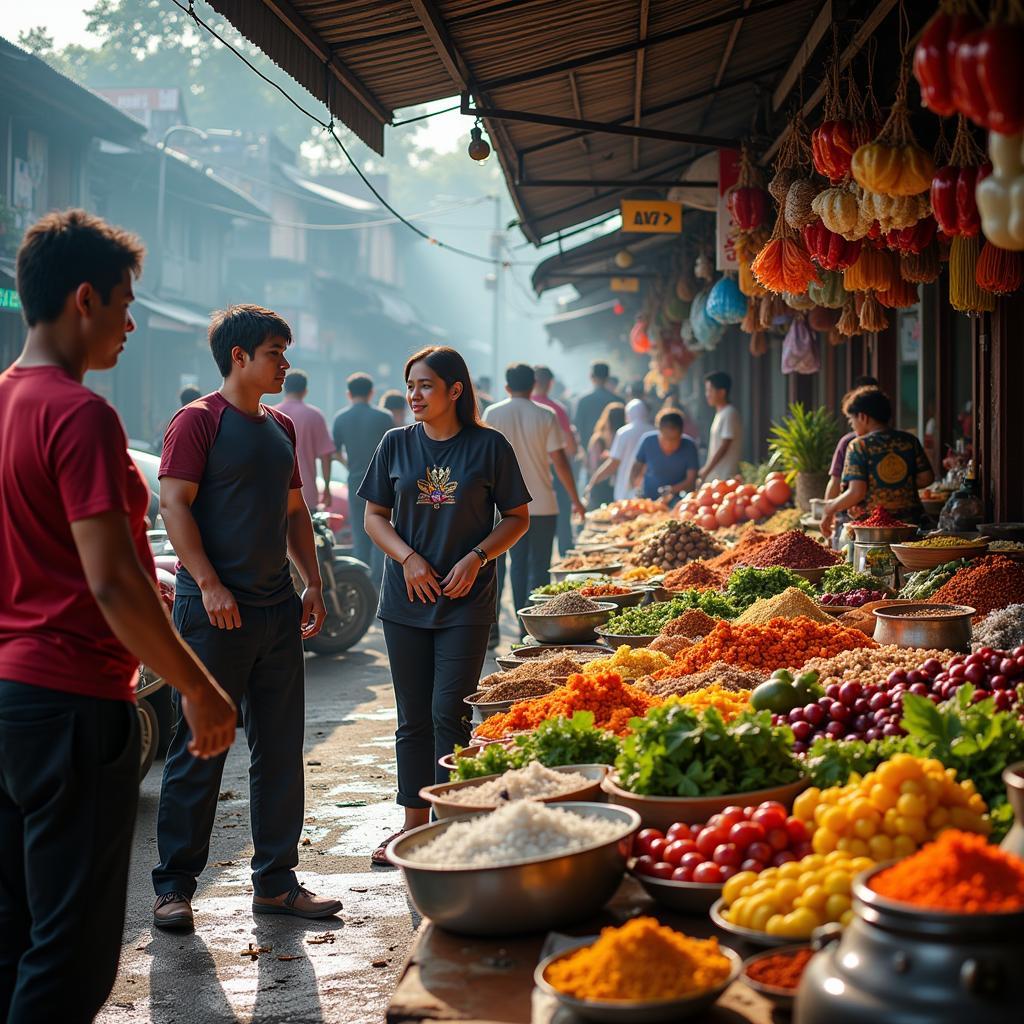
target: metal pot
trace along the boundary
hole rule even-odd
[[[1008,766],[1002,773],[1002,779],[1006,788],[1008,800],[1013,810],[1015,819],[1012,827],[1000,845],[1001,849],[1024,858],[1024,760]]]
[[[821,930],[829,945],[807,965],[797,993],[794,1024],[952,1024],[967,1021],[988,1024],[1019,1024],[1024,1003],[1024,973],[1019,969],[1024,953],[1024,912],[993,914],[957,914],[933,912],[883,899],[868,887],[872,876],[889,865],[880,865],[854,881],[853,920],[845,929]]]
[[[873,638],[877,643],[905,647],[955,651],[963,653],[971,653],[971,619],[977,610],[967,606],[923,603],[911,604],[883,606],[873,610],[876,622]],[[932,613],[924,615],[915,615],[916,612]]]

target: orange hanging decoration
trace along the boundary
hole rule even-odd
[[[934,240],[919,254],[908,253],[900,255],[900,275],[906,281],[917,284],[930,283],[936,281],[940,273],[939,244]]]
[[[858,317],[861,330],[865,332],[874,333],[886,330],[889,326],[889,322],[873,289],[865,292],[862,299],[858,296],[859,304]]]
[[[1024,284],[1024,256],[1021,252],[1002,249],[986,241],[979,256],[976,268],[976,282],[980,288],[998,295],[1006,295],[1016,291]]]
[[[892,255],[888,252],[865,246],[861,251],[859,258],[852,266],[843,272],[843,284],[847,291],[886,290],[897,282],[899,278]]]
[[[917,285],[908,281],[901,277],[899,281],[895,283],[885,290],[877,293],[878,302],[883,306],[889,308],[909,308],[915,306],[918,302],[919,298]]]
[[[819,280],[817,270],[798,235],[787,223],[784,214],[780,212],[771,238],[751,264],[751,270],[757,280],[768,290],[777,293],[787,292],[796,293],[805,292],[809,284]]]

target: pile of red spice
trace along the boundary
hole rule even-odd
[[[790,952],[776,953],[762,958],[749,965],[745,972],[748,978],[760,984],[781,989],[797,989],[803,973],[814,952],[809,946]]]
[[[1024,565],[1002,555],[990,555],[975,560],[967,567],[960,570],[929,598],[930,602],[967,605],[975,608],[977,612],[972,621],[977,622],[990,612],[1014,604],[1024,603]]]
[[[839,556],[799,530],[790,530],[755,548],[746,560],[749,565],[756,567],[767,567],[780,566],[792,569],[805,569],[825,567],[833,565],[839,561]]]
[[[912,526],[912,524],[905,523],[895,518],[886,508],[879,506],[874,509],[869,516],[855,521],[851,524],[858,527],[863,527],[880,529],[905,528]]]
[[[713,568],[705,560],[695,560],[677,569],[666,572],[662,586],[671,591],[679,591],[691,588],[700,590],[721,588],[725,584],[728,574]]]
[[[894,901],[911,904],[927,909],[964,913],[990,913],[1019,911],[1024,908],[1024,860],[992,845],[980,835],[948,829],[917,852],[878,874],[871,880],[871,888],[880,895]]]

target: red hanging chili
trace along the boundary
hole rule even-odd
[[[861,240],[847,240],[843,236],[831,231],[819,218],[803,229],[804,241],[810,255],[823,269],[837,271],[846,269],[855,263],[860,254],[862,244]]]
[[[945,3],[926,25],[913,55],[913,72],[920,85],[923,105],[944,118],[958,111],[953,82],[953,62],[957,47],[965,35],[979,27],[979,21],[968,13],[952,14],[949,3]]]
[[[985,127],[1002,134],[1016,134],[1024,130],[1024,28],[1011,22],[992,22],[979,33],[975,48],[978,57],[977,80],[983,97],[986,116]]]

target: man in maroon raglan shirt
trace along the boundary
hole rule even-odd
[[[112,369],[135,326],[128,310],[144,250],[137,238],[78,209],[48,214],[28,230],[17,254],[17,286],[28,331],[23,353],[0,378],[0,1018],[10,1024],[91,1022],[113,986],[121,944],[130,849],[138,794],[139,741],[134,691],[140,659],[176,687],[192,736],[189,760],[220,756],[234,739],[236,713],[233,704],[174,632],[156,590],[153,560],[145,537],[149,490],[127,453],[127,439],[115,410],[81,383],[85,372]]]
[[[302,494],[294,426],[287,416],[260,401],[266,393],[281,393],[289,364],[284,354],[292,336],[288,324],[274,312],[255,305],[236,305],[214,314],[208,331],[212,354],[224,379],[221,389],[191,403],[176,414],[167,428],[159,473],[161,514],[179,561],[173,620],[188,643],[241,707],[250,751],[253,912],[319,918],[339,912],[340,901],[317,896],[299,884],[295,874],[304,810],[302,749],[304,733],[304,673],[302,640],[317,634],[326,616],[310,515]],[[166,754],[157,825],[159,863],[152,873],[155,892],[154,925],[171,930],[193,927],[192,899],[199,875],[206,866],[225,758],[199,763],[187,756],[188,731],[179,721]],[[295,592],[288,562],[290,554],[306,586],[301,599]]]

